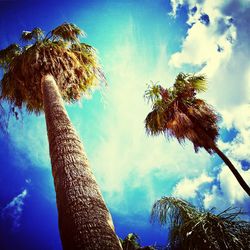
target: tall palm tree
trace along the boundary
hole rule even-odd
[[[152,102],[152,111],[147,116],[145,120],[145,126],[148,134],[153,135],[165,134],[169,137],[175,137],[181,144],[187,139],[193,143],[195,151],[196,153],[199,148],[204,148],[209,154],[217,153],[229,168],[241,186],[250,197],[250,188],[248,185],[234,166],[224,153],[218,148],[216,143],[218,136],[218,117],[212,107],[207,104],[204,100],[196,98],[196,93],[206,90],[206,80],[205,76],[179,73],[172,88],[168,88],[164,89],[162,86],[155,84],[149,86],[145,93],[145,97]]]
[[[89,166],[82,144],[71,123],[63,103],[63,99],[67,102],[76,102],[83,94],[87,94],[103,76],[98,64],[94,48],[85,43],[80,43],[78,37],[84,33],[74,24],[65,23],[49,32],[45,37],[41,29],[37,28],[22,33],[22,40],[27,44],[23,46],[13,44],[0,51],[0,64],[4,72],[1,82],[1,101],[7,101],[14,110],[25,108],[27,112],[39,114],[44,110],[46,121],[50,155],[55,188],[59,220],[59,227],[63,248],[68,250],[81,249],[116,249],[122,249],[118,238],[115,233],[113,223],[98,186]]]
[[[212,210],[207,211],[203,209],[198,209],[186,201],[172,197],[163,197],[154,203],[152,210],[151,217],[151,222],[158,222],[162,225],[169,225],[169,243],[167,249],[180,250],[200,250],[198,249],[208,250],[212,249],[217,250],[227,249],[230,250],[239,249],[246,250],[250,249],[250,222],[239,220],[239,215],[243,212],[230,208],[218,214],[214,214]]]

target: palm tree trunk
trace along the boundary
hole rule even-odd
[[[115,233],[111,216],[105,204],[95,179],[92,173],[81,143],[71,123],[64,107],[63,102],[54,78],[50,75],[47,75],[42,78],[42,87],[44,106],[49,144],[50,155],[57,202],[59,226],[63,249],[68,250],[84,249],[87,250],[122,250],[121,245]]]
[[[238,182],[248,195],[250,196],[250,187],[248,185],[237,170],[231,162],[223,152],[216,146],[213,147],[214,153],[215,151],[229,168],[237,180]]]

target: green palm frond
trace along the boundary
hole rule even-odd
[[[207,90],[207,81],[206,76],[201,74],[202,75],[191,75],[188,77],[188,81],[194,89],[198,92],[203,92]]]
[[[226,249],[240,249],[245,250],[250,249],[250,223],[239,219],[239,215],[243,213],[239,210],[229,208],[219,214],[214,214],[212,210],[197,209],[191,204],[183,200],[172,197],[163,197],[154,204],[152,209],[151,218],[152,222],[158,221],[162,225],[168,225],[170,229],[170,249],[196,250],[203,249],[213,249],[217,250]]]
[[[160,225],[166,225],[169,221],[171,225],[175,225],[195,216],[198,212],[196,211],[195,207],[186,201],[172,197],[164,197],[154,203],[151,214],[151,222],[159,221]]]
[[[70,23],[65,23],[52,30],[51,32],[52,36],[56,38],[60,38],[64,40],[64,41],[77,42],[78,42],[78,37],[81,36],[85,36],[85,33],[78,27],[74,24]]]
[[[144,97],[147,101],[152,103],[153,106],[159,99],[160,101],[161,96],[160,92],[161,86],[156,83],[151,82],[153,83],[149,84],[147,84],[147,89],[144,94]]]
[[[201,74],[199,75],[191,74],[187,74],[180,72],[177,76],[174,85],[174,90],[179,93],[187,92],[187,90],[191,88],[192,89],[195,91],[200,92],[205,91],[207,88],[207,81],[205,75]]]

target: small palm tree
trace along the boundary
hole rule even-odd
[[[1,89],[0,102],[7,101],[13,111],[26,109],[28,113],[40,114],[44,110],[46,120],[47,130],[56,195],[59,220],[59,227],[63,248],[68,250],[83,249],[116,249],[122,249],[119,240],[115,233],[112,220],[95,179],[92,173],[81,143],[70,121],[63,103],[63,99],[67,102],[72,103],[80,99],[83,94],[87,95],[103,76],[97,61],[95,49],[86,43],[81,43],[78,38],[83,32],[74,24],[65,23],[49,32],[45,37],[41,28],[36,28],[31,31],[24,31],[21,37],[25,45],[12,44],[5,49],[0,51],[0,65],[4,72],[1,82]]]
[[[164,89],[161,85],[154,84],[147,89],[144,96],[152,103],[152,110],[146,117],[145,122],[146,132],[150,135],[154,135],[165,134],[169,137],[175,137],[181,144],[187,139],[193,143],[195,151],[196,153],[199,148],[204,148],[209,154],[217,153],[229,168],[241,186],[250,197],[250,188],[235,167],[222,151],[218,148],[216,143],[218,136],[218,117],[212,107],[207,104],[204,100],[196,98],[196,94],[206,89],[206,78],[202,75],[195,75],[179,73],[172,88]]]
[[[246,250],[250,249],[250,223],[239,219],[239,215],[243,212],[230,208],[218,214],[214,214],[212,210],[206,211],[203,209],[198,209],[186,201],[172,197],[163,197],[153,205],[151,216],[151,222],[158,222],[162,225],[168,225],[170,230],[169,233],[169,242],[168,249],[178,250],[198,250],[202,249],[207,250],[218,250],[227,249],[232,250],[239,249]]]
[[[138,235],[134,233],[130,233],[123,239],[124,240],[120,239],[123,249],[124,250],[154,250],[155,248],[151,246],[141,247],[140,243],[140,239]]]

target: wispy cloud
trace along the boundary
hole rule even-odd
[[[20,222],[24,206],[24,201],[26,198],[28,194],[28,190],[26,189],[24,189],[21,193],[12,199],[1,211],[1,215],[2,219],[7,221],[11,223],[12,229],[12,230],[16,230],[20,227],[21,223]]]

